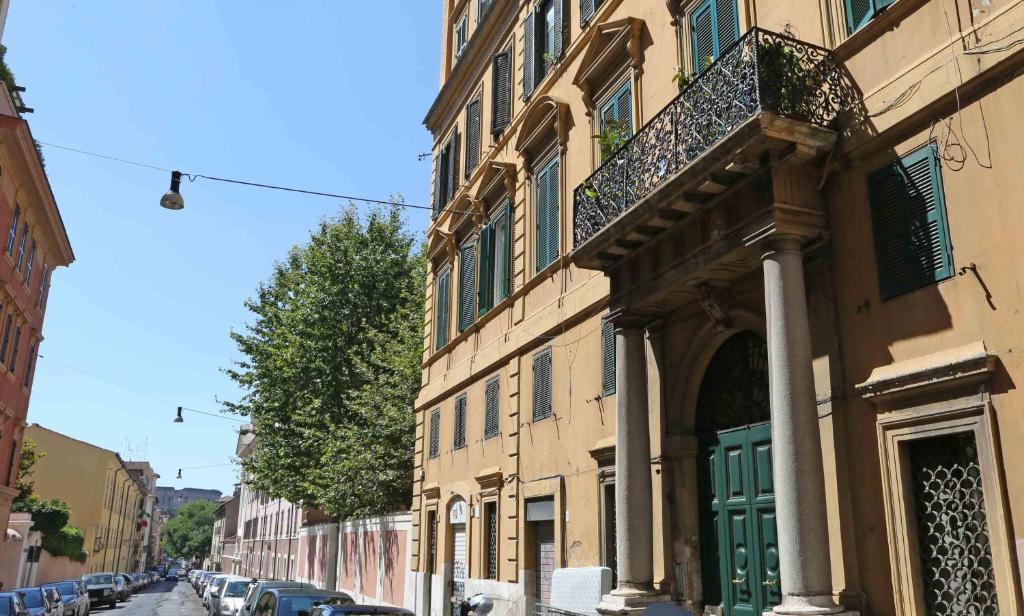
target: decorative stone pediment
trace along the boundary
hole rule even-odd
[[[644,59],[644,55],[641,43],[641,37],[645,24],[643,20],[633,17],[628,17],[621,20],[599,24],[584,53],[573,82],[581,91],[589,114],[593,107],[593,92],[604,84],[609,74],[627,64],[636,72],[641,72]]]
[[[487,202],[492,199],[506,195],[510,196],[515,194],[516,176],[516,169],[515,164],[493,161],[485,163],[476,197],[479,202]]]
[[[567,145],[569,130],[569,105],[550,96],[542,96],[533,102],[530,109],[526,112],[515,147],[528,163],[532,161],[535,156],[542,153],[544,148],[554,140],[563,151]]]
[[[878,402],[884,402],[946,390],[977,385],[988,380],[994,372],[997,356],[988,352],[982,340],[967,345],[897,362],[874,369],[868,379],[855,387],[862,397]]]
[[[475,479],[482,490],[499,488],[502,483],[503,475],[501,469],[498,467],[492,467],[483,470],[478,474],[476,475]]]
[[[615,437],[608,437],[597,442],[589,451],[590,455],[597,463],[599,467],[615,466],[615,452],[616,444]]]

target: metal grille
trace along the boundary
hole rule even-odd
[[[440,420],[440,409],[434,409],[431,413],[429,455],[430,458],[436,458],[439,454],[439,442]]]
[[[911,441],[907,448],[911,466],[925,611],[930,616],[997,616],[999,612],[984,502],[982,481],[973,432]]]
[[[728,339],[716,352],[705,373],[698,395],[696,427],[698,435],[710,434],[723,429],[768,421],[770,417],[767,346],[761,338],[751,332],[741,332]]]
[[[498,528],[497,505],[495,502],[485,503],[485,517],[487,528],[487,579],[497,580],[498,557],[497,553],[498,547]]]
[[[771,32],[754,28],[722,52],[716,61],[701,72],[688,86],[577,188],[574,194],[574,247],[578,248],[626,210],[655,191],[664,183],[748,120],[765,111],[826,128],[834,127],[842,111],[853,109],[858,94],[828,50]]]

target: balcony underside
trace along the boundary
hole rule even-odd
[[[658,187],[605,226],[572,253],[572,259],[580,268],[607,270],[701,210],[712,207],[760,172],[770,167],[803,165],[826,153],[834,144],[838,134],[834,131],[762,111],[753,116],[708,150],[673,176],[663,180]]]

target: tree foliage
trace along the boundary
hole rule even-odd
[[[412,455],[415,427],[412,407],[420,382],[425,262],[419,242],[406,227],[396,207],[376,210],[361,217],[351,206],[336,217],[323,220],[308,242],[293,248],[246,306],[256,317],[243,332],[232,332],[232,337],[244,358],[226,372],[247,392],[239,402],[225,404],[229,410],[252,417],[256,440],[254,453],[242,462],[245,479],[252,487],[277,497],[316,506],[340,517],[381,514],[408,507],[411,496]]]
[[[182,506],[177,512],[163,527],[163,539],[165,548],[171,557],[201,560],[210,554],[214,520],[214,512],[218,505],[209,501],[193,501]]]
[[[69,524],[70,508],[66,503],[58,499],[41,500],[31,495],[26,498],[15,501],[11,511],[31,514],[33,523],[30,530],[41,532],[41,545],[46,551],[55,556],[66,556],[75,561],[85,563],[87,556],[84,546],[85,538],[82,529]]]
[[[38,451],[37,445],[33,440],[26,438],[22,444],[19,460],[19,464],[15,488],[20,492],[14,499],[14,503],[22,502],[27,500],[34,495],[34,482],[30,480],[36,463],[46,455],[45,452]]]

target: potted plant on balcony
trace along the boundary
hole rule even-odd
[[[782,39],[760,40],[758,44],[758,69],[764,107],[783,116],[806,121],[813,117],[819,85],[819,74],[811,67],[807,67],[795,50]]]

